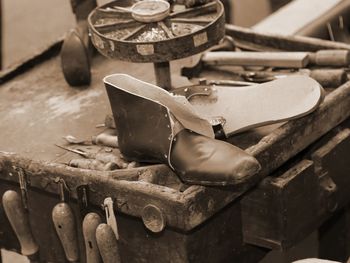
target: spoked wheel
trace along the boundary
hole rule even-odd
[[[221,2],[215,0],[203,5],[188,8],[183,4],[169,3],[164,0],[145,0],[141,1],[131,0],[125,0],[121,1],[115,1],[97,8],[90,14],[88,20],[92,41],[98,51],[107,57],[134,62],[154,62],[157,84],[162,87],[167,89],[171,88],[169,61],[190,56],[203,51],[216,44],[223,38],[225,30],[224,8]]]

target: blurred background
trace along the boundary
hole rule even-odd
[[[44,49],[58,39],[63,37],[66,32],[75,25],[75,19],[71,9],[70,0],[32,0],[28,1],[18,0],[0,0],[2,7],[2,47],[3,53],[2,55],[3,69],[7,68]],[[269,14],[275,9],[289,1],[287,0],[226,0],[231,2],[232,9],[231,12],[232,16],[231,23],[248,27],[256,23]],[[111,1],[103,0],[99,0],[97,4],[101,5]]]

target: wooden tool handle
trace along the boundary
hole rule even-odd
[[[52,217],[55,228],[64,250],[66,257],[69,262],[77,262],[79,259],[78,243],[76,235],[76,231],[74,215],[71,209],[68,204],[62,202],[56,205],[53,209],[52,213]]]
[[[350,51],[348,50],[321,50],[314,53],[309,53],[310,63],[320,66],[329,66],[342,67],[346,67],[350,65]]]
[[[109,225],[103,223],[98,226],[96,230],[96,239],[98,247],[104,263],[120,263],[121,261],[118,246],[117,240],[115,234],[112,229]]]
[[[34,255],[38,252],[39,248],[38,244],[36,243],[32,234],[30,225],[29,221],[29,217],[27,212],[24,208],[21,199],[20,195],[16,192],[11,190],[8,190],[3,194],[2,201],[5,213],[19,241],[21,248],[21,253],[26,256]]]
[[[309,62],[309,54],[306,52],[248,52],[250,51],[242,52],[231,52],[219,51],[217,52],[208,52],[203,54],[202,61],[205,65],[210,65],[214,66],[221,65],[253,66],[266,66],[270,67],[293,68],[302,68],[307,66]]]
[[[100,134],[92,137],[92,143],[95,144],[99,145],[112,147],[114,148],[118,148],[119,146],[118,142],[118,138],[116,135],[112,135],[104,133],[102,133]]]
[[[98,225],[102,223],[101,217],[98,214],[94,213],[88,213],[85,217],[83,221],[83,233],[85,242],[86,254],[86,262],[89,263],[98,263],[102,262],[102,261],[98,248],[96,238],[96,230],[98,226]]]
[[[323,87],[333,88],[338,87],[346,82],[348,79],[347,75],[344,69],[313,69],[315,70],[311,70],[309,75],[314,79],[320,83]]]

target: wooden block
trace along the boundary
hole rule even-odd
[[[318,183],[318,179],[314,172],[313,162],[308,160],[303,160],[279,177],[268,177],[262,181],[256,189],[242,199],[242,217],[244,240],[245,242],[273,249],[284,249],[295,243],[305,237],[310,232],[304,222],[311,222],[317,209]]]
[[[349,203],[350,197],[349,189],[350,185],[350,168],[348,155],[350,151],[350,129],[345,128],[326,140],[318,149],[311,154],[312,160],[302,160],[280,176],[276,177],[272,176],[266,178],[252,191],[242,199],[242,218],[244,241],[248,243],[272,249],[288,249],[317,229],[329,218],[339,210]]]
[[[350,129],[346,128],[339,132],[330,140],[327,143],[312,154],[312,159],[314,162],[316,172],[322,181],[325,176],[329,176],[334,183],[336,187],[335,191],[336,199],[338,207],[342,207],[349,203],[350,197],[350,193],[349,189],[350,185],[350,168],[349,164],[350,142]]]

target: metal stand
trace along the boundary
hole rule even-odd
[[[166,90],[170,90],[171,88],[171,82],[170,67],[170,63],[168,62],[156,62],[158,63],[154,63],[154,70],[156,78],[156,81],[157,85],[165,89]]]

